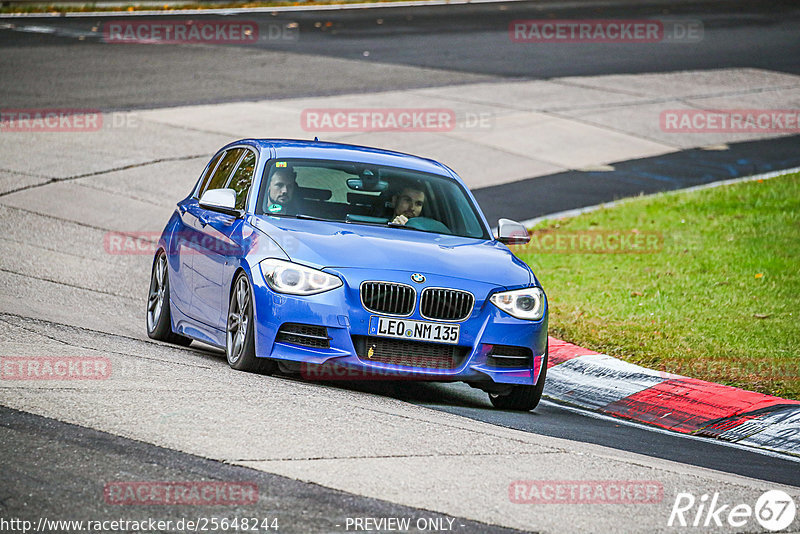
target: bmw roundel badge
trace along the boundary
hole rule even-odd
[[[423,283],[425,280],[425,276],[419,273],[415,273],[411,275],[412,282],[413,281],[417,283]]]

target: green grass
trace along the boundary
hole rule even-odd
[[[520,248],[516,253],[532,267],[546,290],[550,304],[550,333],[554,336],[647,367],[794,399],[800,399],[800,180],[800,173],[767,180],[747,182],[687,193],[671,193],[633,199],[622,204],[569,219],[545,222],[535,229],[567,235],[588,231],[659,233],[664,238],[657,250],[643,253],[533,253]]]

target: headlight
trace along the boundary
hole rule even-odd
[[[496,306],[507,313],[519,319],[530,320],[539,320],[544,316],[545,302],[545,295],[541,288],[537,287],[532,287],[523,289],[496,293],[490,297],[490,301]]]
[[[337,277],[318,270],[287,261],[275,259],[267,259],[260,262],[260,267],[266,281],[271,288],[278,292],[299,295],[313,295],[334,289],[342,285],[342,281]]]

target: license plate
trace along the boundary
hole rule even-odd
[[[460,325],[452,324],[389,318],[385,317],[371,316],[369,334],[375,336],[396,338],[452,344],[458,344]]]

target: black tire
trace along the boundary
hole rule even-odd
[[[163,250],[159,250],[153,263],[146,313],[146,321],[147,333],[150,338],[187,347],[191,343],[192,339],[173,332],[171,326],[169,280],[166,256]]]
[[[542,369],[536,386],[514,386],[509,394],[501,395],[489,393],[489,397],[491,402],[494,407],[502,410],[523,411],[531,411],[537,406],[542,396],[546,377],[547,367],[548,354],[547,350],[542,362]]]
[[[226,358],[231,368],[242,371],[270,374],[276,370],[276,363],[270,359],[255,357],[255,326],[253,310],[253,296],[252,289],[246,274],[242,271],[235,279],[231,293],[226,330]]]

